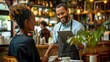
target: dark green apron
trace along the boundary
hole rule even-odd
[[[71,57],[71,59],[77,60],[81,59],[79,57],[79,52],[76,46],[75,45],[71,45],[66,43],[66,39],[65,42],[60,40],[59,36],[58,35],[58,48],[59,46],[58,52],[58,56],[61,57]],[[71,20],[71,25],[70,29],[72,30],[72,22]],[[60,32],[61,27],[60,25],[59,30]]]

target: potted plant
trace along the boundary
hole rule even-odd
[[[70,45],[74,44],[77,45],[81,44],[90,48],[92,48],[91,56],[92,54],[93,56],[95,52],[94,48],[98,43],[98,42],[100,39],[102,35],[105,30],[105,27],[104,27],[108,22],[109,21],[105,22],[99,27],[95,30],[93,31],[94,30],[90,31],[86,30],[81,30],[77,33],[78,34],[67,39],[67,43],[71,44]],[[97,62],[95,61],[97,60],[93,61],[93,62]],[[85,46],[84,51],[86,48]]]

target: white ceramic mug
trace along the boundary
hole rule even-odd
[[[61,60],[61,62],[70,62],[70,57],[62,57]]]

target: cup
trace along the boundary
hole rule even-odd
[[[70,62],[83,62],[83,60],[70,60]]]
[[[70,62],[70,57],[62,57],[61,60],[61,62]]]
[[[44,43],[44,42],[43,38],[40,38],[40,44],[43,45]]]
[[[58,56],[51,56],[50,55],[49,60],[48,62],[54,62],[57,57]]]

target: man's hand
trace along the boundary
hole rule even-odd
[[[59,62],[61,61],[57,58],[59,57],[55,58],[54,62]]]
[[[49,57],[48,56],[44,56],[42,59],[42,62],[48,62]]]

